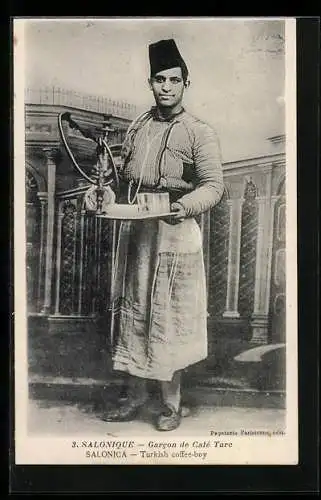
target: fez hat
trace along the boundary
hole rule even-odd
[[[150,74],[153,76],[157,73],[161,71],[175,67],[181,67],[183,79],[185,80],[188,74],[188,70],[186,65],[180,53],[174,40],[172,39],[165,40],[161,40],[155,43],[149,45]]]

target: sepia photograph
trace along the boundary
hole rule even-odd
[[[298,463],[296,165],[296,21],[292,18],[162,18],[17,17],[13,22],[14,124],[14,254],[15,282],[14,340],[15,348],[15,464],[156,465],[294,465]]]

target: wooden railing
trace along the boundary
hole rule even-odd
[[[100,96],[91,95],[57,87],[45,87],[40,89],[28,88],[25,89],[25,104],[39,104],[67,106],[104,114],[111,114],[122,118],[133,119],[137,114],[137,107],[122,100],[113,100],[113,99]]]

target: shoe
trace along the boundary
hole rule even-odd
[[[181,422],[182,414],[181,408],[177,411],[172,405],[168,404],[164,410],[158,417],[156,421],[156,429],[160,431],[170,431],[178,428]]]
[[[130,421],[134,420],[145,403],[145,401],[131,401],[121,405],[117,408],[112,409],[104,413],[101,417],[103,421],[112,422],[123,422]]]

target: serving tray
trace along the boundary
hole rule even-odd
[[[161,213],[162,214],[149,212],[145,214],[141,213],[131,215],[111,214],[97,214],[96,216],[100,218],[118,220],[129,220],[127,221],[135,220],[139,221],[140,220],[157,219],[166,217],[174,215],[177,212],[173,212]]]

